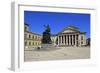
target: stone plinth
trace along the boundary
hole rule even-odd
[[[54,48],[54,45],[52,44],[42,44],[41,47],[41,49],[50,49]]]
[[[41,44],[41,46],[34,49],[36,51],[49,51],[58,49],[60,49],[52,44]]]

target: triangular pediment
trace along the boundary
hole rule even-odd
[[[68,30],[63,30],[62,33],[68,33],[72,32],[76,32],[78,31],[72,30],[68,29],[70,30],[66,29]]]
[[[79,29],[78,28],[73,26],[70,26],[65,28],[60,32],[63,33],[69,33],[72,32],[70,33],[75,32],[79,32]]]

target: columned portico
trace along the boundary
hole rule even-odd
[[[78,35],[76,34],[68,34],[64,35],[58,36],[58,45],[62,45],[61,46],[63,45],[68,46],[78,46]]]
[[[57,34],[57,40],[58,38],[57,43],[57,45],[60,46],[82,46],[86,45],[86,39],[85,32],[81,32],[77,29],[74,27],[69,27],[65,29],[61,32]]]

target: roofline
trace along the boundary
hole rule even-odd
[[[86,32],[74,32],[62,33],[61,32],[56,35],[63,34],[70,34],[75,33],[82,34],[86,34]]]
[[[32,32],[26,31],[28,33],[30,33],[41,36],[43,35]]]
[[[29,26],[29,24],[25,23],[24,22],[25,25]]]
[[[66,27],[64,28],[59,32],[64,32],[62,31],[66,30],[70,28]],[[73,30],[79,32],[80,32],[79,29],[79,27],[77,31],[77,29],[71,29],[69,30]]]
[[[80,32],[80,34],[86,34],[86,32]]]

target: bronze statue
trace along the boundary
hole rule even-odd
[[[45,44],[51,44],[51,39],[50,36],[51,38],[51,34],[50,31],[51,33],[50,27],[48,24],[46,27],[45,25],[45,31],[43,33],[42,43]]]

